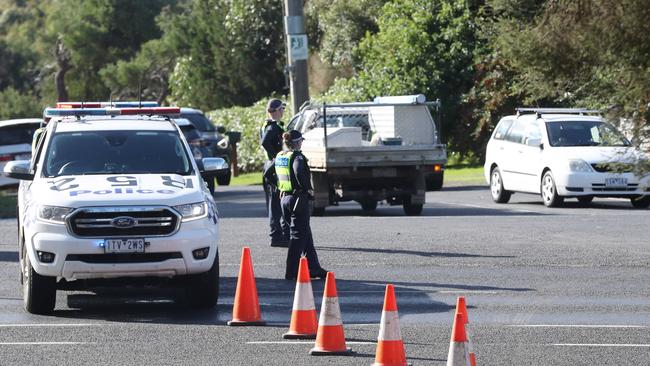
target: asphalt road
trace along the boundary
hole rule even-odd
[[[374,216],[364,216],[356,203],[328,209],[325,217],[312,219],[313,232],[323,267],[335,272],[348,345],[356,352],[352,357],[316,357],[308,355],[310,342],[284,341],[281,336],[286,330],[290,318],[294,284],[282,279],[286,249],[268,247],[261,187],[218,189],[222,236],[220,247],[222,283],[218,308],[211,311],[192,311],[175,304],[165,291],[147,290],[106,295],[59,292],[56,312],[50,316],[34,316],[23,312],[13,220],[0,220],[0,365],[71,364],[286,365],[372,365],[386,282],[395,284],[401,325],[408,361],[415,365],[445,365],[456,296],[466,296],[473,342],[479,365],[650,365],[650,237],[648,233],[650,210],[635,210],[624,200],[596,200],[588,207],[569,201],[564,208],[546,209],[537,196],[516,194],[508,205],[498,205],[491,202],[487,187],[456,187],[429,193],[422,217],[405,217],[400,207],[379,206]],[[230,318],[242,246],[251,248],[263,316],[269,326],[234,328],[224,325]],[[313,282],[316,305],[320,309],[323,282]]]

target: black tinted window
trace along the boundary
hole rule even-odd
[[[546,124],[551,146],[629,146],[630,142],[617,130],[610,124],[598,121],[567,121],[565,122],[550,122]]]
[[[145,173],[172,173],[184,175],[192,173],[192,167],[180,138],[176,133],[164,131],[87,131],[55,134],[49,143],[43,172],[45,176],[96,174],[128,173],[132,174]]]
[[[201,131],[214,131],[216,130],[214,126],[210,121],[205,115],[198,113],[182,113],[180,117],[190,120],[195,127]]]
[[[39,126],[35,124],[21,124],[15,125],[7,126],[0,128],[0,145],[27,144],[31,144],[35,130],[38,129]]]

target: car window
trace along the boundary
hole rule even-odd
[[[549,137],[550,146],[630,146],[630,142],[614,127],[607,123],[599,121],[563,121],[561,122],[550,122],[546,124]]]
[[[17,125],[13,125],[7,126],[0,128],[0,145],[28,144],[31,144],[35,130],[39,128],[39,126],[35,124],[19,124]]]
[[[520,120],[516,120],[506,135],[505,140],[512,142],[519,143],[523,143],[524,138],[526,129],[526,123]]]
[[[192,125],[188,125],[184,126],[179,126],[183,134],[188,142],[202,138],[201,137],[200,132]]]
[[[534,123],[528,123],[525,130],[523,143],[528,144],[530,140],[535,140],[539,141],[542,137],[540,127],[538,123],[536,122],[532,122]]]
[[[504,139],[507,132],[513,122],[512,120],[502,120],[498,125],[495,131],[494,135],[494,139],[500,140]]]
[[[161,173],[186,175],[192,173],[192,166],[184,147],[178,134],[170,131],[85,131],[79,132],[58,133],[52,136],[46,153],[43,170],[43,176],[50,177],[64,175],[106,174],[128,174]]]
[[[203,131],[216,131],[215,127],[209,119],[204,115],[200,113],[181,113],[181,117],[189,120],[198,130]]]

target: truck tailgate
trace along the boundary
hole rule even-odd
[[[309,164],[311,168],[316,170],[329,168],[348,167],[367,167],[419,165],[446,164],[446,153],[444,145],[416,146],[396,146],[384,145],[382,146],[341,147],[327,148],[327,155],[324,148],[308,148],[302,150],[303,154],[309,159]]]

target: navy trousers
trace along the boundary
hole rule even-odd
[[[304,254],[308,261],[309,267],[312,272],[320,268],[320,264],[318,258],[314,245],[310,224],[309,199],[307,195],[285,195],[281,200],[282,213],[285,221],[289,222],[289,230],[290,234],[289,245],[287,256],[285,277],[293,278],[297,277],[300,258]]]
[[[269,217],[269,224],[270,230],[269,235],[272,242],[287,242],[289,239],[289,224],[283,217],[280,200],[279,191],[280,190],[264,181],[264,190],[266,195],[267,209]]]

